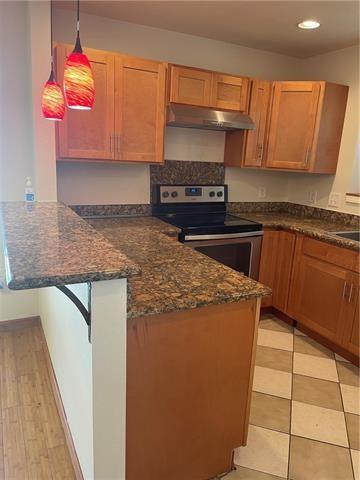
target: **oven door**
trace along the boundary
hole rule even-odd
[[[239,233],[207,235],[186,235],[184,239],[184,243],[189,246],[215,260],[258,281],[262,239],[263,231],[240,234]]]

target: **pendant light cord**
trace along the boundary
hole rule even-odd
[[[77,0],[77,33],[75,46],[74,51],[80,53],[82,53],[82,50],[80,40],[80,0]]]
[[[54,68],[53,49],[53,5],[52,0],[50,0],[50,35],[51,53],[51,70],[53,73]]]

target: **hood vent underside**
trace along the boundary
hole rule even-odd
[[[226,131],[239,130],[252,130],[256,127],[250,116],[244,113],[223,111],[206,108],[185,105],[171,104],[167,108],[167,125],[170,126]]]

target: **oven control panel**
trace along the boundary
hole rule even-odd
[[[159,203],[190,203],[223,202],[227,201],[227,185],[161,185],[159,188]]]

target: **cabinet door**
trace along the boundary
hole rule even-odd
[[[292,269],[296,235],[292,233],[283,231],[273,231],[269,230],[264,232],[262,247],[260,266],[259,281],[272,289],[272,297],[265,299],[262,303],[263,306],[267,306],[272,305],[283,313],[287,313],[287,309],[290,284],[290,280]]]
[[[210,102],[212,82],[212,74],[211,72],[188,68],[175,66],[171,66],[170,102],[201,106],[210,106]]]
[[[276,248],[278,236],[279,232],[270,230],[265,230],[262,242],[261,257],[260,263],[259,278],[259,282],[273,289],[274,289],[275,280],[276,258]],[[272,297],[267,297],[262,300],[262,306],[268,306],[272,305]]]
[[[288,301],[290,286],[294,254],[295,247],[296,235],[292,233],[284,231],[279,231],[277,236],[276,247],[276,260],[273,293],[273,300],[272,305],[283,313],[287,313]]]
[[[348,305],[345,301],[347,293],[347,270],[315,258],[307,256],[302,253],[302,240],[297,244],[289,305],[290,315],[294,318],[301,324],[337,344],[341,344],[344,321],[348,314]]]
[[[271,86],[270,82],[259,80],[255,80],[252,82],[249,114],[255,124],[255,130],[249,130],[246,135],[247,135],[243,166],[261,167],[263,162],[264,154],[264,149],[266,126],[269,103]]]
[[[139,162],[163,162],[163,151],[165,120],[165,89],[166,65],[162,63],[144,60],[132,57],[122,56],[116,56],[116,76],[115,99],[116,103],[115,118],[116,142],[116,160]]]
[[[91,64],[95,86],[95,101],[93,109],[89,111],[66,109],[64,121],[56,123],[57,135],[57,154],[59,159],[88,159],[115,160],[114,145],[114,54],[89,49],[85,50]],[[63,84],[63,74],[66,57],[71,53],[73,47],[60,45],[56,47],[56,64],[59,84]]]
[[[352,273],[348,275],[347,290],[345,301],[347,303],[350,310],[349,314],[346,319],[344,326],[343,340],[342,343],[344,348],[355,355],[360,356],[360,339],[359,318],[360,314],[359,309],[359,276]]]
[[[269,128],[266,166],[276,168],[286,169],[309,170],[311,163],[313,140],[317,116],[318,104],[320,92],[320,82],[274,82],[273,94]]]
[[[213,73],[213,77],[211,99],[211,106],[215,108],[239,111],[244,111],[247,109],[248,87],[249,79],[240,77],[227,75],[223,74]]]

